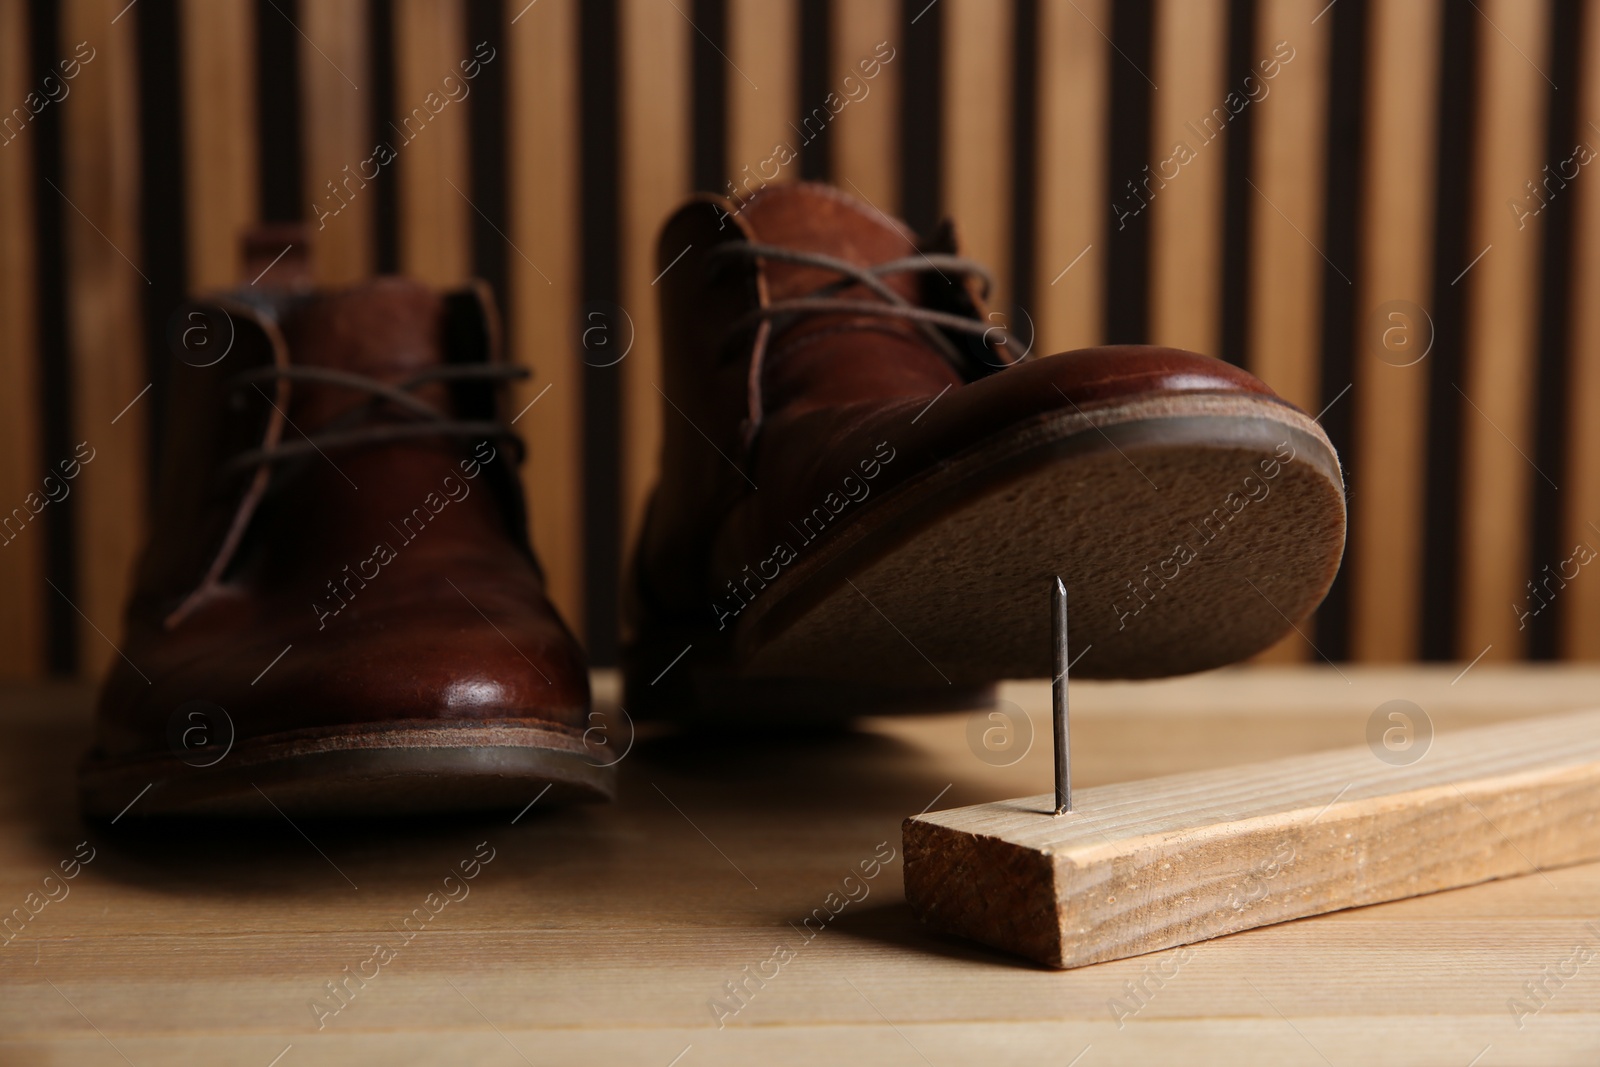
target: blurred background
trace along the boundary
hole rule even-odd
[[[315,276],[329,285],[397,271],[446,287],[485,277],[502,302],[512,354],[536,373],[518,388],[534,536],[554,598],[601,665],[615,661],[623,559],[654,478],[660,423],[653,246],[662,218],[692,190],[749,192],[769,180],[824,179],[925,231],[952,216],[969,253],[997,270],[996,311],[1037,354],[1106,342],[1153,342],[1195,349],[1247,367],[1322,422],[1345,461],[1351,527],[1345,569],[1320,612],[1265,659],[1394,661],[1600,658],[1600,478],[1600,177],[1588,173],[1600,139],[1600,0],[253,0],[0,0],[0,676],[93,675],[112,659],[130,567],[144,536],[156,431],[166,419],[175,310],[187,294],[247,281],[238,236],[255,221],[308,223]]]

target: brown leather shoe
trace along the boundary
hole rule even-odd
[[[240,290],[219,299],[221,313],[197,313],[179,322],[188,364],[175,367],[158,505],[127,615],[123,654],[101,692],[94,742],[79,776],[83,803],[92,816],[116,815],[138,797],[134,814],[376,814],[474,807],[524,806],[550,787],[546,800],[610,798],[615,772],[586,749],[589,682],[582,652],[547,600],[525,530],[524,504],[517,476],[521,445],[505,422],[503,383],[522,374],[500,356],[496,316],[486,289],[441,294],[404,279],[385,278],[334,293]]]
[[[902,224],[824,185],[768,186],[742,206],[714,196],[693,199],[667,222],[658,248],[664,347],[662,478],[650,505],[634,567],[627,673],[630,711],[849,713],[969,702],[996,679],[1050,675],[1049,580],[1064,575],[1071,595],[1070,636],[1077,676],[1138,678],[1189,672],[1234,662],[1272,645],[1325,596],[1343,553],[1345,514],[1340,464],[1320,426],[1252,376],[1221,361],[1174,349],[1119,345],[1028,360],[982,308],[979,266],[956,256],[950,227],[920,244]]]

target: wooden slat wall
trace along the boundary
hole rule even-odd
[[[1564,545],[1569,551],[1580,544],[1600,553],[1600,464],[1600,341],[1600,301],[1592,297],[1600,291],[1600,183],[1581,180],[1573,190],[1576,205],[1572,291],[1580,296],[1572,302],[1572,388],[1569,395],[1568,472],[1562,492],[1565,499]],[[1571,659],[1600,659],[1600,581],[1574,582],[1559,606],[1562,623],[1562,655]],[[1600,77],[1588,77],[1578,108],[1578,138],[1593,149],[1600,148]],[[1586,0],[1584,7],[1585,37],[1581,53],[1593,67],[1600,55],[1600,0]]]
[[[1154,81],[1151,159],[1178,161],[1178,174],[1152,202],[1150,341],[1209,354],[1219,352],[1223,197],[1226,158],[1225,139],[1207,133],[1200,122],[1212,107],[1222,106],[1226,95],[1227,7],[1225,0],[1159,0],[1155,8]],[[1177,150],[1180,144],[1194,154],[1191,160]]]
[[[1429,362],[1424,356],[1432,330],[1425,312],[1432,283],[1434,139],[1431,130],[1437,95],[1438,50],[1416,46],[1439,38],[1440,0],[1389,0],[1371,7],[1365,231],[1384,239],[1366,241],[1361,269],[1355,383],[1348,399],[1355,407],[1358,453],[1383,460],[1362,465],[1358,505],[1350,510],[1350,537],[1354,558],[1361,560],[1352,587],[1352,655],[1360,660],[1398,662],[1415,658],[1418,645],[1419,589],[1415,579],[1422,566],[1422,503]],[[1372,316],[1381,305],[1408,301],[1422,316],[1401,308],[1396,319]]]
[[[414,111],[429,115],[429,98],[448,100],[442,82],[447,75],[460,80],[459,62],[470,58],[471,50],[466,41],[461,0],[395,0],[396,105],[398,132],[394,146],[398,154],[400,235],[400,264],[403,272],[432,285],[457,286],[471,277],[469,218],[473,212],[467,162],[467,114],[462,103],[449,102],[424,124]]]
[[[42,579],[46,531],[28,528],[34,523],[33,508],[48,509],[37,496],[29,507],[28,494],[44,495],[43,470],[37,433],[39,378],[36,362],[28,357],[35,349],[37,333],[34,277],[33,142],[37,132],[24,127],[0,129],[0,138],[13,138],[0,147],[0,299],[0,522],[13,517],[13,509],[21,508],[21,518],[0,532],[0,586],[7,593],[0,601],[0,678],[38,675],[44,668],[44,635],[41,619],[48,591]],[[9,116],[13,101],[21,103],[30,89],[26,0],[0,0],[0,100],[6,101],[0,120]],[[51,457],[50,466],[64,457]]]
[[[431,284],[458,285],[473,273],[474,189],[505,187],[506,289],[512,357],[536,370],[514,401],[533,458],[525,470],[534,538],[560,611],[581,632],[592,601],[583,579],[595,494],[616,491],[625,554],[654,481],[662,420],[655,245],[661,221],[691,189],[695,111],[691,68],[708,57],[688,0],[616,0],[615,41],[610,18],[580,18],[582,0],[505,0],[495,41],[505,85],[504,151],[470,153],[472,101],[448,104],[410,143],[381,126],[373,101],[389,98],[400,122],[472,53],[466,0],[317,0],[295,6],[305,218],[381,138],[395,141],[400,158],[314,235],[318,279],[333,284],[367,276],[379,258],[381,205],[394,204],[401,269]],[[1337,268],[1354,288],[1352,431],[1348,651],[1359,660],[1409,660],[1419,653],[1427,452],[1439,450],[1463,470],[1459,514],[1440,516],[1460,540],[1458,657],[1517,658],[1528,651],[1514,611],[1533,568],[1530,515],[1543,474],[1532,467],[1545,216],[1520,229],[1506,203],[1541,174],[1552,88],[1546,79],[1553,0],[1478,0],[1477,31],[1469,254],[1489,250],[1458,283],[1466,294],[1461,369],[1382,356],[1379,305],[1406,300],[1421,310],[1414,335],[1425,338],[1433,278],[1441,102],[1438,98],[1445,0],[1367,0],[1357,254]],[[1027,292],[1041,355],[1103,340],[1113,127],[1114,78],[1125,58],[1109,38],[1144,31],[1139,19],[1114,18],[1119,0],[829,1],[825,55],[801,49],[802,0],[723,0],[726,18],[713,22],[730,179],[801,137],[802,83],[836,89],[884,41],[896,50],[861,101],[828,124],[828,178],[888,213],[900,210],[908,116],[939,114],[941,208],[955,218],[966,250],[1001,278],[996,308]],[[66,55],[82,39],[98,50],[59,112],[61,193],[38,186],[37,175],[55,173],[30,131],[0,151],[0,508],[19,504],[44,476],[41,391],[54,388],[39,359],[33,218],[40,196],[62,196],[70,426],[51,431],[97,449],[74,488],[70,610],[46,585],[48,528],[0,548],[0,675],[43,672],[50,606],[77,627],[80,669],[98,673],[113,656],[129,566],[142,537],[149,396],[122,413],[150,380],[141,339],[152,335],[141,253],[138,72],[140,7],[121,0],[66,0],[57,36]],[[1315,414],[1344,383],[1323,380],[1324,284],[1339,284],[1322,248],[1342,217],[1327,183],[1329,146],[1348,134],[1329,129],[1333,27],[1352,14],[1323,0],[1151,0],[1149,156],[1153,166],[1184,141],[1195,154],[1150,204],[1147,339],[1216,354],[1222,347],[1224,202],[1243,189],[1250,218],[1244,360],[1282,394]],[[257,19],[275,17],[263,0],[175,0],[182,126],[186,281],[199,290],[239,280],[238,230],[259,216],[272,175],[257,128]],[[1600,542],[1600,303],[1600,187],[1586,170],[1563,195],[1573,197],[1567,440],[1556,501],[1564,544]],[[602,130],[579,124],[585,71],[611,48],[619,78],[616,189],[584,188],[579,167]],[[636,331],[614,412],[580,357],[580,307],[593,298],[620,303]],[[1250,110],[1250,158],[1230,156],[1230,133],[1203,143],[1193,126],[1238,87],[1231,62],[1270,60],[1280,40],[1295,51]],[[36,76],[29,19],[47,3],[0,0],[0,107],[21,101]],[[1600,579],[1570,581],[1557,610],[1562,655],[1600,658]],[[1584,0],[1580,67],[1578,139],[1600,144],[1600,0]],[[912,18],[940,21],[937,91],[906,98],[907,25]],[[618,276],[589,270],[583,209],[615,197]],[[585,418],[615,421],[621,482],[596,488],[583,453]],[[1444,388],[1462,391],[1460,440],[1437,441],[1428,397]],[[1032,137],[1015,144],[1017,91],[1032,93]],[[1031,158],[1033,204],[1012,204],[1016,166]],[[1297,635],[1265,658],[1314,658]],[[1252,56],[1231,55],[1253,10]],[[387,10],[394,53],[368,20]],[[484,187],[481,165],[504,168]],[[1017,18],[1037,31],[1019,43]]]
[[[857,71],[857,63],[873,55],[879,43],[888,42],[895,51],[894,58],[881,70],[864,107],[846,106],[835,121],[830,135],[834,138],[834,179],[843,189],[892,214],[898,212],[900,173],[897,151],[904,45],[898,22],[899,0],[834,0],[833,14],[834,30],[829,85],[837,93],[844,78]],[[806,107],[814,107],[818,102],[806,101]]]
[[[140,321],[140,288],[148,283],[140,268],[135,34],[132,20],[117,15],[126,5],[115,0],[67,0],[62,6],[62,41],[69,49],[86,40],[98,55],[74,83],[70,107],[62,107],[63,194],[71,206],[65,217],[68,325],[72,390],[72,440],[87,442],[95,455],[76,480],[78,544],[74,547],[78,589],[72,603],[79,617],[80,668],[86,675],[102,675],[117,653],[124,603],[136,554],[141,547],[146,500],[146,404],[134,402],[150,383],[135,325]]]
[[[1110,49],[1103,29],[1109,26],[1109,0],[1075,0],[1071,3],[1045,3],[1040,6],[1038,111],[1037,252],[1035,265],[1038,339],[1036,350],[1044,354],[1099,344],[1103,336],[1104,227],[1109,213],[1105,157],[1109,124],[1107,74]]]
[[[1011,88],[1013,27],[1010,6],[987,0],[944,0],[941,13],[945,21],[946,59],[943,103],[946,129],[943,144],[945,182],[945,215],[955,220],[963,254],[989,265],[998,283],[987,304],[994,309],[1010,306],[1011,220],[1009,191],[1012,187]],[[1026,326],[1017,325],[1018,336],[1026,334]],[[934,17],[931,9],[922,17]]]
[[[537,5],[508,13],[507,49],[511,210],[510,300],[517,306],[509,345],[516,360],[534,371],[534,378],[518,387],[513,406],[530,452],[523,476],[531,513],[531,535],[546,572],[547,590],[568,624],[582,634],[584,621],[581,436],[584,366],[579,356],[579,293],[578,138],[577,0],[541,0]]]
[[[1488,250],[1459,283],[1468,286],[1465,379],[1459,386],[1469,407],[1463,412],[1465,485],[1461,532],[1463,587],[1457,655],[1470,659],[1489,647],[1486,659],[1518,659],[1526,646],[1513,606],[1525,600],[1529,556],[1526,519],[1532,470],[1530,408],[1537,336],[1538,285],[1542,215],[1520,224],[1507,202],[1523,194],[1525,182],[1542,176],[1547,83],[1540,69],[1546,66],[1549,8],[1546,0],[1483,0],[1482,15],[1491,24],[1479,47],[1478,132],[1471,247]]]
[[[368,104],[374,89],[370,82],[365,0],[317,0],[300,8],[302,30],[299,53],[304,89],[301,107],[305,149],[305,202],[338,214],[325,218],[313,207],[307,211],[315,254],[311,257],[314,276],[319,284],[342,284],[359,280],[372,272],[374,194],[369,183],[363,186],[362,165],[374,150]]]
[[[186,154],[188,268],[192,288],[201,291],[230,286],[240,281],[242,266],[239,232],[257,217],[257,165],[255,140],[236,134],[252,127],[255,117],[255,35],[253,5],[247,0],[185,0],[182,8],[185,126],[186,141],[202,149]]]
[[[690,192],[690,34],[697,32],[680,6],[653,0],[621,0],[621,34],[622,304],[636,326],[635,348],[621,364],[624,385],[621,432],[623,461],[622,484],[623,545],[631,545],[642,519],[644,506],[656,477],[662,422],[662,407],[657,292],[652,284],[660,272],[656,255],[657,234],[664,218]]]

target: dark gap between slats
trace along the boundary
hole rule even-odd
[[[1463,381],[1465,282],[1460,276],[1482,249],[1471,246],[1472,166],[1476,133],[1474,126],[1478,88],[1476,71],[1482,16],[1469,4],[1444,4],[1441,32],[1433,232],[1435,236],[1431,309],[1435,335],[1433,351],[1424,363],[1429,372],[1423,546],[1420,651],[1423,660],[1440,661],[1473,657],[1480,651],[1456,648],[1461,581],[1462,418],[1465,402],[1457,388]]]
[[[473,273],[491,285],[507,338],[516,309],[510,297],[507,237],[510,231],[506,145],[508,141],[506,62],[483,64],[467,98],[469,187],[472,204],[468,208]],[[469,53],[485,41],[503,57],[510,47],[505,30],[506,10],[503,0],[470,0],[466,8],[466,40]]]
[[[1567,385],[1571,360],[1572,265],[1575,191],[1570,187],[1579,161],[1573,155],[1579,141],[1593,145],[1592,131],[1579,126],[1577,108],[1583,90],[1580,66],[1583,35],[1582,5],[1576,0],[1555,0],[1552,10],[1548,72],[1558,89],[1549,91],[1544,171],[1534,179],[1537,186],[1549,178],[1549,186],[1517,199],[1526,213],[1536,208],[1543,225],[1543,245],[1541,249],[1539,327],[1533,418],[1533,459],[1538,471],[1531,472],[1529,576],[1537,591],[1519,590],[1520,608],[1529,612],[1527,658],[1548,661],[1559,656],[1559,620],[1569,617],[1570,598],[1562,605],[1564,580],[1561,575],[1576,546],[1565,541],[1565,509],[1557,486],[1566,485],[1568,428]],[[1591,532],[1582,540],[1592,548],[1600,546],[1600,536]]]
[[[1225,155],[1223,247],[1223,270],[1220,299],[1221,358],[1240,367],[1246,366],[1249,347],[1249,319],[1251,274],[1250,251],[1253,227],[1251,198],[1255,195],[1250,186],[1256,109],[1248,106],[1229,122],[1225,131]],[[1244,85],[1244,79],[1253,74],[1257,55],[1257,0],[1230,0],[1228,18],[1227,86],[1231,92]]]
[[[1011,204],[1012,254],[1012,304],[1008,324],[1011,336],[1022,351],[1036,342],[1034,302],[1036,290],[1037,159],[1036,125],[1037,121],[1039,12],[1038,0],[1015,0],[1011,80],[1012,103],[1011,126],[1012,160]],[[1047,354],[1035,349],[1030,353],[1035,356]]]
[[[727,157],[727,77],[732,71],[727,58],[727,0],[694,0],[692,7],[691,56],[692,178],[694,190],[726,193],[730,162]],[[756,161],[730,161],[735,170]],[[740,174],[731,175],[739,185]]]
[[[619,42],[617,0],[586,0],[580,6],[580,189],[582,297],[587,308],[594,301],[614,305],[620,296],[619,167]],[[592,665],[611,666],[617,663],[621,553],[620,462],[620,384],[619,367],[585,367],[583,416],[586,643]]]
[[[393,0],[369,0],[367,22],[370,71],[369,120],[373,145],[394,144],[397,134],[391,123],[395,114],[396,72]],[[384,167],[370,183],[373,190],[373,261],[378,274],[393,274],[399,271],[399,220],[398,191],[393,167]]]
[[[140,225],[143,268],[151,283],[142,289],[146,372],[154,387],[145,399],[148,436],[147,490],[154,501],[155,472],[160,469],[159,450],[162,429],[167,419],[170,374],[175,361],[167,341],[167,325],[188,294],[185,141],[182,101],[181,26],[177,0],[146,0],[134,12],[137,33],[140,158]]]
[[[1151,93],[1153,14],[1151,0],[1122,0],[1114,5],[1110,34],[1113,47],[1108,56],[1110,119],[1107,159],[1107,186],[1111,199],[1105,214],[1105,259],[1104,316],[1107,344],[1144,343],[1148,338],[1150,204],[1160,179],[1150,177]]]
[[[903,0],[901,11],[901,32],[904,40],[900,123],[900,216],[919,234],[929,234],[943,215],[942,150],[943,122],[942,89],[943,43],[943,9],[928,0]]]
[[[830,181],[833,173],[832,151],[828,125],[822,125],[820,131],[807,132],[803,119],[815,108],[823,106],[829,92],[834,91],[830,85],[831,67],[832,19],[831,0],[800,0],[799,19],[800,59],[799,63],[798,112],[794,119],[797,135],[795,145],[799,151],[799,174],[803,180]]]
[[[299,0],[258,0],[256,7],[257,50],[256,103],[259,144],[258,167],[261,220],[268,222],[290,222],[304,219],[303,147],[301,137],[300,36],[295,25],[299,20]]]
[[[1361,220],[1364,192],[1368,0],[1344,0],[1327,12],[1331,21],[1325,170],[1323,251],[1330,262],[1323,263],[1321,343],[1321,424],[1342,460],[1348,504],[1359,492],[1360,458],[1354,451],[1354,417],[1356,405],[1365,401],[1353,387],[1359,340],[1357,331],[1362,320],[1357,300],[1362,247]],[[1351,558],[1347,541],[1345,564],[1313,619],[1317,649],[1335,661],[1350,658],[1350,573],[1359,563]]]
[[[33,137],[33,172],[35,280],[37,296],[37,354],[40,389],[40,457],[48,468],[73,455],[74,446],[85,437],[74,436],[70,400],[73,381],[69,347],[64,244],[65,183],[62,148],[61,107],[47,107],[30,124],[23,135]],[[37,605],[45,620],[47,667],[53,675],[72,676],[79,664],[77,644],[78,616],[66,598],[77,599],[78,587],[74,547],[78,517],[78,494],[70,494],[41,513],[46,577],[60,592],[45,588],[43,603]],[[29,7],[29,85],[40,85],[48,74],[59,74],[57,63],[71,54],[62,52],[57,4],[46,0],[31,0]]]

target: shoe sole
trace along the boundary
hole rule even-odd
[[[1344,544],[1344,494],[1337,456],[1318,425],[1289,406],[1251,395],[1157,396],[1092,410],[1051,414],[930,468],[828,535],[798,549],[796,561],[752,597],[719,651],[714,636],[701,632],[702,646],[714,651],[679,681],[675,705],[732,706],[738,693],[781,692],[800,681],[839,700],[870,706],[872,692],[974,693],[1001,679],[1052,675],[1048,590],[1056,574],[1064,578],[1071,597],[1069,635],[1075,677],[1142,678],[1188,673],[1237,662],[1272,645],[1321,602],[1337,571]],[[648,696],[630,691],[630,707],[649,713]]]
[[[87,817],[117,819],[125,811],[142,816],[311,817],[319,818],[362,817],[522,807],[538,797],[548,804],[614,799],[616,768],[596,762],[580,742],[542,726],[510,723],[466,725],[416,724],[296,732],[243,741],[223,753],[208,749],[119,760],[87,760],[79,774],[80,800]]]

